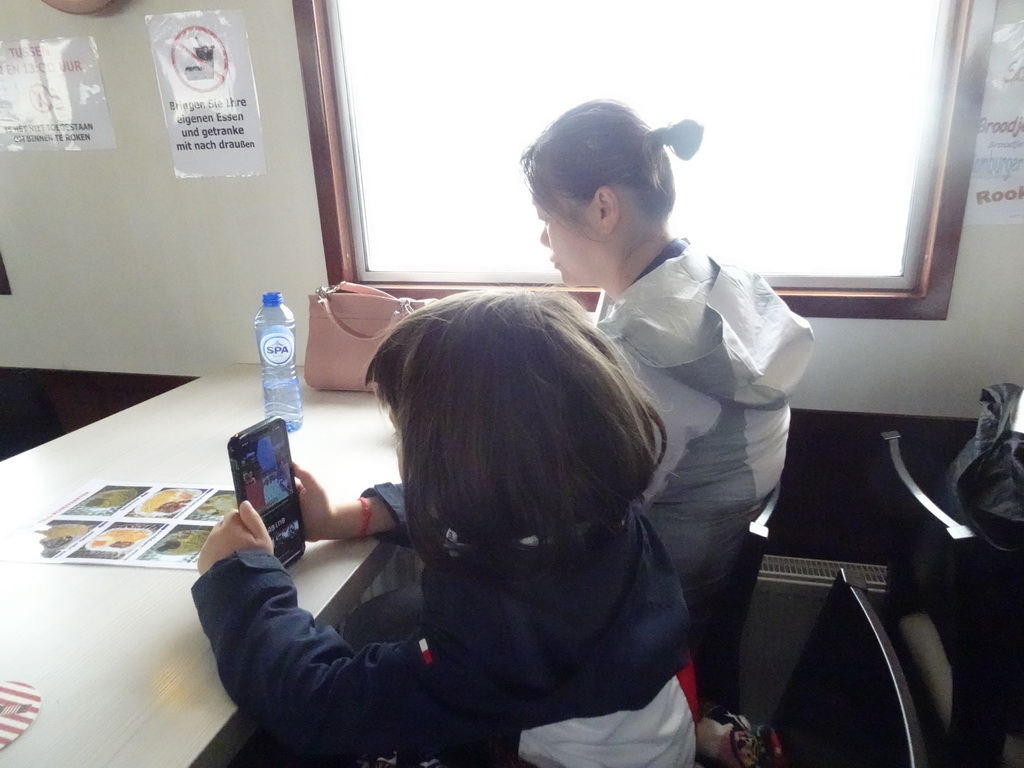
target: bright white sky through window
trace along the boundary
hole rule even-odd
[[[937,0],[868,0],[853,4],[800,0],[720,2],[657,2],[637,0],[624,4],[526,0],[503,4],[440,0],[433,3],[337,0],[357,140],[370,269],[399,272],[545,272],[551,269],[534,210],[519,173],[519,153],[555,116],[591,98],[615,98],[632,105],[652,127],[692,117],[706,125],[703,149],[689,163],[673,159],[678,194],[672,229],[722,262],[740,264],[765,273],[869,275],[900,274],[909,202],[925,114]]]

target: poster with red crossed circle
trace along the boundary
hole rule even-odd
[[[202,26],[189,26],[182,30],[175,36],[171,49],[171,61],[175,74],[188,89],[201,93],[209,93],[222,86],[228,77],[229,59],[227,46],[214,31]]]
[[[221,176],[252,176],[266,173],[262,128],[244,15],[240,10],[187,11],[185,12],[146,16],[155,67],[170,145],[175,177],[182,178]]]
[[[68,151],[117,148],[100,69],[97,44],[90,36],[45,39],[11,39],[0,41],[0,151],[45,150]]]

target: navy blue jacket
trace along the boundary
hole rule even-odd
[[[422,578],[424,604],[422,632],[405,642],[373,644],[356,653],[334,629],[316,626],[311,615],[297,607],[295,588],[288,573],[273,556],[258,550],[245,550],[217,563],[193,585],[192,593],[204,631],[210,639],[223,685],[239,707],[281,741],[299,752],[352,754],[387,753],[394,749],[436,748],[473,742],[571,718],[598,716],[645,706],[686,662],[687,615],[676,573],[646,519],[630,511],[623,531],[603,541],[583,566],[571,572],[538,579],[525,586],[503,587],[427,567]]]

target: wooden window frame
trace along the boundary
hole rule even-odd
[[[981,114],[996,0],[950,0],[953,17],[946,38],[947,55],[941,76],[951,86],[944,95],[934,130],[938,131],[940,151],[924,185],[931,193],[919,275],[915,286],[908,290],[807,290],[780,288],[779,292],[794,311],[806,317],[941,320],[947,317],[975,149],[977,124]],[[344,281],[359,282],[355,261],[355,240],[352,225],[332,43],[328,25],[328,0],[292,0],[303,84],[306,97],[308,124],[328,280],[332,284]],[[371,281],[374,286],[413,298],[437,297],[476,287],[480,284]],[[571,289],[571,293],[593,310],[600,292],[596,289]]]

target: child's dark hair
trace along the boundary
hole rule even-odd
[[[396,424],[409,528],[413,543],[425,562],[445,568],[465,568],[503,580],[515,580],[573,565],[584,551],[598,539],[621,530],[628,507],[647,487],[663,450],[666,430],[652,401],[619,354],[573,299],[556,291],[488,290],[467,292],[433,302],[400,322],[380,345],[367,374]]]
[[[534,201],[549,211],[560,212],[565,198],[579,204],[589,203],[601,186],[621,185],[633,190],[642,211],[654,221],[665,221],[674,206],[675,190],[670,162],[664,147],[668,145],[679,158],[689,161],[699,148],[703,137],[703,127],[690,119],[652,131],[629,106],[614,101],[598,100],[582,104],[568,111],[551,124],[522,154],[521,167]]]

